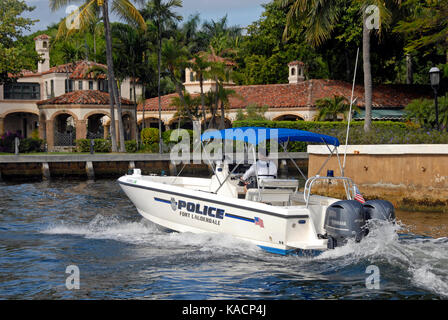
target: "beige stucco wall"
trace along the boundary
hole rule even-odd
[[[353,179],[355,183],[360,184],[373,185],[389,187],[395,186],[400,187],[448,188],[448,145],[372,145],[370,146],[348,146],[345,171],[345,175]],[[309,158],[309,166],[308,177],[316,175],[319,169],[328,157],[329,152],[326,146],[308,146]],[[335,175],[340,175],[340,169],[337,161],[337,157],[333,156],[327,164],[321,169],[320,175],[326,175],[328,170],[334,170]],[[338,150],[341,161],[343,163],[344,146],[338,148]]]

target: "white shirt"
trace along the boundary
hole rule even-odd
[[[274,162],[270,161],[259,160],[251,166],[246,172],[243,176],[243,180],[247,180],[250,176],[258,176],[256,175],[263,177],[269,176],[269,177],[273,178],[277,176],[277,168]]]

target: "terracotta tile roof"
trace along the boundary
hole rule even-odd
[[[37,36],[33,39],[35,40],[39,39],[43,40],[47,40],[51,38],[49,36],[45,34],[42,34]]]
[[[62,73],[69,74],[69,79],[82,79],[86,80],[95,79],[105,79],[107,78],[106,74],[99,74],[96,78],[93,72],[87,73],[87,72],[91,67],[96,66],[107,69],[107,65],[102,64],[90,61],[83,60],[72,63],[68,63],[52,67],[48,70],[40,73],[27,70],[23,70],[21,73],[14,75],[8,74],[9,77],[32,77],[37,76],[54,73]]]
[[[330,97],[331,99],[334,95],[345,96],[349,102],[351,95],[351,84],[343,81],[335,80],[314,79],[295,84],[249,85],[251,86],[234,86],[230,88],[236,92],[236,96],[230,97],[230,109],[235,109],[244,108],[250,104],[267,105],[271,108],[291,108],[314,107],[318,99]],[[373,107],[380,108],[402,108],[408,104],[411,100],[423,97],[430,98],[431,90],[424,86],[396,85],[380,85],[374,86],[373,93]],[[362,85],[355,85],[354,97],[358,98],[356,102],[357,106],[364,107],[364,90]],[[171,100],[178,94],[162,95],[162,110],[176,110],[176,107],[171,106]],[[145,105],[145,110],[152,111],[158,111],[158,97],[146,100]],[[142,110],[142,105],[139,105],[139,110]]]
[[[79,90],[77,91],[69,92],[57,97],[52,98],[45,100],[38,101],[36,105],[66,105],[70,104],[93,105],[105,105],[109,106],[109,93],[104,92],[96,90]],[[133,102],[127,99],[121,98],[122,105],[133,105]]]
[[[295,60],[297,61],[293,61],[289,63],[288,62],[288,66],[302,65],[306,65],[303,63],[305,62],[299,61]]]
[[[213,55],[207,52],[198,52],[199,56],[203,59],[205,59],[209,62],[216,62],[225,64],[227,66],[236,66],[237,64],[232,60],[228,58],[221,57],[219,56]],[[194,63],[196,59],[194,58],[189,61],[193,63]]]
[[[70,73],[69,79],[96,79],[93,72],[87,73],[90,68],[96,66],[107,69],[106,65],[90,61],[83,60],[77,62],[64,64],[55,66],[44,72],[41,74],[58,73]],[[106,74],[101,74],[96,78],[102,79],[106,79]]]

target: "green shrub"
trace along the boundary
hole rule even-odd
[[[414,122],[418,124],[422,127],[428,128],[428,129],[436,127],[436,115],[434,101],[433,99],[414,99],[406,106],[405,111],[406,119]],[[448,128],[448,93],[446,95],[438,98],[438,109],[439,113],[438,115],[439,125],[443,131]]]
[[[0,138],[0,152],[15,153],[15,137],[19,138],[20,142],[19,147],[19,153],[39,152],[43,150],[44,141],[40,139],[36,138],[24,138],[20,135],[16,133],[6,132]]]
[[[159,151],[159,143],[151,143],[153,144],[149,144],[143,145],[143,148],[138,152],[147,153],[158,153]]]
[[[159,143],[160,139],[159,138],[159,130],[156,128],[146,128],[141,131],[141,140],[144,145],[147,145],[155,143]]]
[[[111,152],[111,141],[106,139],[94,139],[94,152],[106,153]],[[90,139],[78,139],[77,141],[76,139],[76,144],[78,152],[90,152]]]
[[[138,148],[137,143],[135,140],[128,140],[130,141],[125,141],[125,144],[126,152],[130,153],[134,153],[137,152]]]
[[[44,141],[41,139],[29,138],[25,138],[20,141],[19,150],[20,153],[39,152],[41,152],[43,148]]]
[[[174,129],[172,130],[168,130],[162,133],[162,139],[164,144],[167,145],[173,145],[178,143],[182,140],[181,135],[178,139],[178,141],[171,141],[171,136],[173,132],[178,130],[178,129]],[[194,142],[193,141],[193,130],[187,129],[180,129],[181,130],[185,130],[189,133],[190,139],[190,143]]]
[[[429,130],[422,128],[418,126],[401,122],[383,121],[376,121],[372,122],[371,131],[366,134],[363,129],[364,125],[364,121],[352,121],[350,127],[350,133],[348,143],[352,145],[387,144],[444,144],[448,143],[448,133],[443,131]],[[347,122],[320,122],[290,121],[234,121],[233,127],[257,127],[280,128],[287,128],[303,130],[331,136],[338,138],[341,144],[345,144],[347,126]],[[288,150],[293,152],[306,151],[306,145],[311,143],[296,142],[288,144]]]

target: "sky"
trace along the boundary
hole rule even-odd
[[[192,14],[199,13],[202,20],[217,20],[228,14],[228,25],[237,25],[244,27],[259,19],[263,10],[261,4],[270,2],[270,0],[183,0],[183,7],[175,10],[186,19]],[[55,12],[50,11],[48,0],[24,0],[29,5],[35,7],[34,11],[23,15],[23,16],[41,20],[32,27],[30,34],[39,30],[44,30],[51,23],[59,22],[62,17],[66,16],[65,7]],[[81,0],[79,1],[74,1],[73,4],[80,4],[84,2]],[[116,17],[111,19],[116,21]]]

